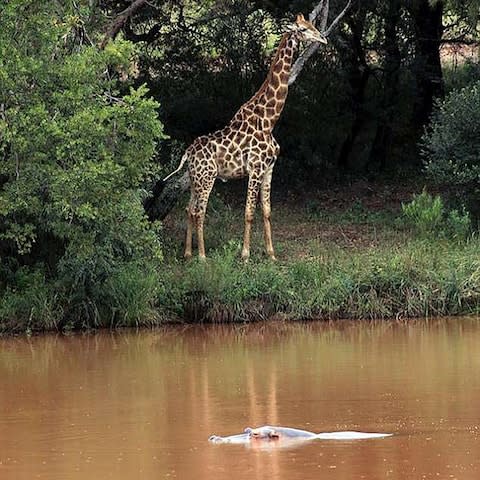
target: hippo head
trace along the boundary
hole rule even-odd
[[[249,435],[251,439],[278,439],[280,435],[273,427],[264,426],[266,427],[260,427],[255,429],[248,427],[243,431]]]

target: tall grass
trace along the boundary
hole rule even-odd
[[[362,252],[354,251],[347,252],[330,246],[321,257],[274,264],[268,261],[254,261],[246,265],[240,262],[235,248],[230,246],[204,264],[193,261],[188,266],[173,265],[167,270],[158,300],[159,307],[165,312],[173,312],[178,318],[188,321],[240,321],[260,319],[280,312],[291,319],[379,318],[440,316],[478,313],[480,304],[480,274],[479,241],[473,240],[461,244],[450,241],[411,241],[402,247],[374,248]]]
[[[443,238],[431,239],[409,239],[403,244],[346,249],[326,243],[318,256],[312,258],[273,262],[254,256],[247,265],[240,260],[239,244],[232,242],[215,251],[206,263],[172,260],[160,269],[145,270],[132,264],[119,268],[91,298],[91,307],[99,312],[95,326],[71,320],[71,312],[76,309],[67,293],[57,285],[50,285],[40,273],[24,277],[19,275],[16,290],[5,291],[0,298],[0,331],[21,331],[72,328],[133,326],[152,326],[167,321],[196,322],[237,322],[261,320],[277,316],[291,320],[308,319],[372,319],[447,316],[480,313],[480,240],[474,237],[464,241]]]

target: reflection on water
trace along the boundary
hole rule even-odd
[[[390,479],[453,478],[467,480],[480,478],[479,422],[480,418],[480,324],[477,320],[453,319],[448,321],[368,324],[352,322],[170,328],[152,332],[0,339],[0,476],[1,480],[113,478],[237,479],[258,478],[264,475],[274,479]],[[207,441],[210,434],[227,435],[265,424],[291,426],[317,432],[348,430],[396,433],[390,438],[340,442],[315,440],[296,449],[247,449],[240,445],[212,445]]]

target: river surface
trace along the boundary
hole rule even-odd
[[[402,323],[376,323],[352,322],[293,324],[276,323],[239,326],[174,327],[156,331],[0,339],[0,479],[5,480],[150,479],[208,480],[236,479],[321,480],[448,479],[471,480],[480,478],[480,321],[469,319],[453,319],[439,321]],[[242,432],[245,427],[265,424],[289,426],[320,432],[347,430],[394,433],[388,438],[351,441],[312,441],[296,448],[280,449],[272,441],[266,449],[248,448],[242,445],[213,445],[206,440],[211,434],[226,435]]]

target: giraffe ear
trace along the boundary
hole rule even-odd
[[[299,13],[296,18],[296,22],[298,22],[305,21],[304,17],[302,13]]]

